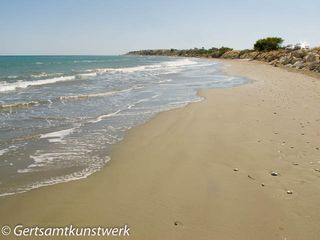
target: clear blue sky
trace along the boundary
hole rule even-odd
[[[279,36],[285,39],[287,44],[302,41],[308,41],[312,46],[320,45],[320,0],[195,0],[191,1],[185,0],[0,0],[0,54],[121,54],[131,50],[161,48],[183,48],[223,46],[228,46],[237,49],[251,48],[254,41],[259,38],[269,36]]]

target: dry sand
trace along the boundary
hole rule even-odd
[[[86,179],[42,188],[25,193],[0,199],[0,225],[7,224],[11,226],[21,223],[26,226],[35,225],[46,226],[64,226],[70,224],[77,226],[114,226],[128,224],[130,228],[130,239],[149,240],[193,239],[242,240],[271,240],[275,239],[288,240],[318,240],[320,236],[320,173],[314,169],[320,169],[320,81],[315,78],[262,64],[242,61],[224,61],[228,74],[246,76],[255,82],[231,89],[213,89],[200,91],[200,95],[206,97],[205,101],[191,104],[184,108],[162,113],[149,122],[130,131],[124,141],[114,147],[111,160],[103,170]],[[270,176],[272,171],[278,172],[279,176]],[[289,189],[293,194],[286,194]]]

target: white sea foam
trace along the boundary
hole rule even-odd
[[[80,171],[70,174],[63,176],[57,177],[53,177],[47,180],[39,181],[35,183],[27,185],[23,187],[18,188],[11,192],[2,193],[1,192],[0,197],[26,192],[30,190],[46,186],[48,186],[65,182],[69,182],[72,181],[86,178],[92,174],[100,170],[105,164],[111,160],[111,159],[108,155],[104,158],[100,158],[96,156],[93,156],[92,163],[90,166]],[[22,169],[17,171],[20,173],[24,173],[31,172],[26,169]]]
[[[35,169],[35,168],[45,166],[52,164],[57,160],[61,159],[61,157],[66,158],[69,156],[78,156],[79,154],[79,152],[74,153],[72,152],[63,152],[45,153],[41,153],[37,152],[37,155],[31,155],[30,158],[34,160],[34,163],[30,164],[27,169],[24,169],[25,172],[26,170],[29,172],[36,170]],[[20,172],[22,171],[21,169]]]
[[[46,77],[49,75],[45,72],[41,72],[43,73],[36,74],[32,74],[31,77],[35,78]]]
[[[49,133],[43,134],[40,135],[40,138],[44,138],[48,140],[49,142],[54,143],[64,143],[64,138],[69,135],[75,131],[75,128],[71,128],[69,129],[63,130]]]
[[[174,73],[179,69],[182,69],[182,67],[196,64],[198,62],[188,59],[181,59],[174,61],[166,61],[161,63],[155,64],[138,66],[134,67],[116,68],[108,68],[91,70],[87,70],[87,73],[82,73],[70,76],[63,76],[45,79],[34,80],[32,81],[27,81],[7,82],[0,82],[0,92],[4,92],[27,88],[27,87],[44,85],[51,84],[64,81],[77,80],[81,80],[105,74],[116,73],[123,73],[146,72],[164,70],[163,74]],[[34,78],[46,77],[48,74],[43,72],[37,75],[33,75]]]
[[[9,79],[15,79],[19,77],[15,75],[11,75],[6,77]]]
[[[131,73],[139,71],[143,71],[146,70],[147,66],[137,66],[139,67],[134,67],[118,68],[110,68],[96,69],[97,73],[98,74],[115,73]]]
[[[0,156],[1,156],[10,151],[10,149],[8,148],[4,148],[6,149],[1,149],[0,152]]]
[[[165,83],[172,82],[172,79],[167,79],[163,80],[161,80],[157,83]]]
[[[48,104],[49,109],[51,107],[54,101],[73,101],[91,98],[100,97],[105,97],[128,92],[132,91],[133,89],[137,89],[142,88],[140,87],[136,86],[131,88],[115,91],[104,92],[98,93],[86,94],[61,96],[57,98],[53,99],[43,100],[38,100],[22,102],[16,102],[5,104],[0,103],[0,111],[10,111],[10,112],[15,109],[28,108],[42,104]]]
[[[99,93],[87,94],[79,95],[75,95],[63,96],[59,97],[59,100],[75,100],[91,98],[96,97],[102,97],[109,96],[121,93],[129,92],[134,89],[136,89],[139,87],[133,87],[135,88],[130,88],[122,90],[116,91],[112,91]]]
[[[149,101],[150,99],[149,98],[145,98],[145,99],[138,100],[137,102],[130,104],[129,104],[127,108],[130,109],[131,109],[137,105],[143,102]],[[155,95],[156,98],[158,95]]]
[[[148,65],[144,65],[135,67],[117,68],[111,68],[97,69],[95,70],[99,73],[97,74],[114,73],[124,73],[145,72],[153,71],[163,69],[169,70],[176,69],[180,67],[192,65],[196,64],[198,62],[188,59],[184,59],[180,60],[181,59],[174,61],[166,61],[161,63]]]
[[[13,83],[1,82],[0,83],[0,92],[12,91],[15,90],[32,86],[37,86],[41,85],[50,84],[58,82],[65,81],[75,80],[75,76],[61,76],[63,77],[58,77],[47,79],[31,81],[18,81]]]
[[[96,123],[101,121],[106,118],[110,117],[115,116],[119,113],[121,112],[121,110],[117,110],[117,111],[112,113],[99,116],[95,119],[91,121],[88,122],[92,123]]]
[[[90,73],[86,73],[78,74],[76,75],[76,79],[85,79],[95,77],[99,74],[96,72],[88,72]]]
[[[172,61],[168,61],[163,63],[163,65],[170,67],[177,67],[186,66],[193,65],[197,63],[196,61],[193,61],[189,59],[181,59],[183,60]]]

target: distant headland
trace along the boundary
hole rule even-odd
[[[274,37],[268,37],[270,38],[260,39],[255,42],[253,49],[237,50],[227,47],[216,48],[214,47],[209,49],[201,48],[185,49],[181,50],[175,49],[165,49],[143,50],[127,52],[127,55],[137,55],[160,56],[172,56],[191,57],[212,58],[235,59],[245,59],[262,61],[274,66],[283,66],[293,68],[306,70],[320,73],[320,47],[311,49],[305,44],[301,44],[282,46],[283,40],[282,38]]]

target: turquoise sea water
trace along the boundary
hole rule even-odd
[[[0,56],[0,196],[22,192],[35,188],[62,182],[84,178],[101,169],[110,159],[108,155],[113,144],[121,140],[127,130],[146,121],[159,112],[183,106],[190,102],[202,100],[196,95],[197,90],[202,88],[223,87],[231,87],[246,83],[245,79],[224,75],[221,70],[221,65],[212,61],[188,58],[149,57],[128,56]]]

